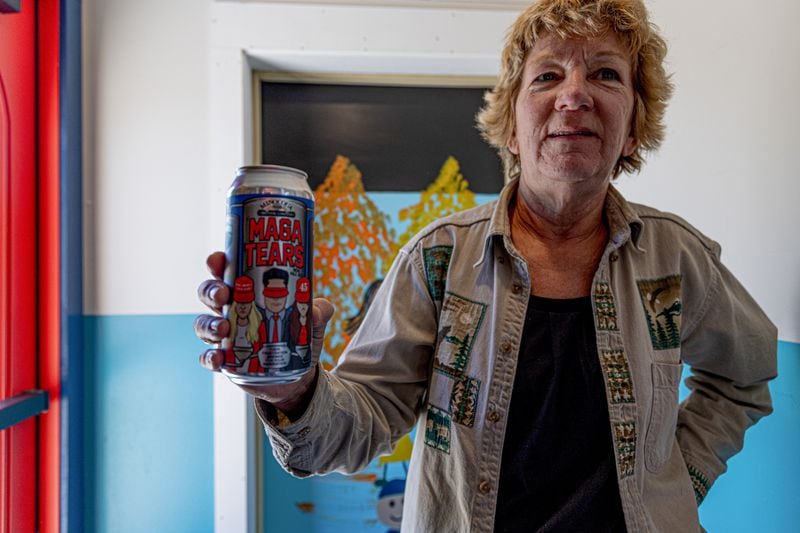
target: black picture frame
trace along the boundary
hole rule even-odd
[[[275,81],[267,77],[260,79],[257,89],[259,122],[257,152],[261,163],[279,164],[301,169],[309,173],[309,183],[313,190],[323,181],[336,156],[343,155],[360,169],[366,191],[419,191],[425,189],[437,176],[442,165],[449,156],[455,157],[473,193],[499,193],[504,181],[501,162],[495,150],[482,139],[475,125],[475,116],[482,105],[486,87],[449,85],[445,86],[421,86],[366,83]]]

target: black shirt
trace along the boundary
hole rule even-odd
[[[495,525],[495,532],[565,531],[626,532],[619,493],[603,376],[598,361],[592,309],[589,297],[575,299],[557,300],[531,296],[526,316],[510,406],[501,466]]]

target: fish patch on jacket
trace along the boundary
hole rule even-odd
[[[654,280],[641,280],[637,282],[643,305],[653,347],[656,350],[679,348],[681,340],[680,335],[682,306],[681,297],[681,275],[673,275]]]

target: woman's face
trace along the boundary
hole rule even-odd
[[[633,153],[637,143],[631,135],[631,127],[634,99],[630,61],[627,52],[615,34],[608,34],[601,38],[565,40],[545,33],[526,56],[519,93],[515,103],[516,127],[508,147],[511,152],[519,156],[523,182],[535,183],[529,180],[549,180],[574,183],[590,180],[605,180],[609,178],[619,157]]]
[[[252,303],[236,302],[234,306],[236,313],[238,317],[244,319],[248,317]]]

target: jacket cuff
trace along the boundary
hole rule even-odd
[[[273,455],[284,470],[297,477],[307,477],[314,473],[313,455],[313,442],[321,440],[328,430],[330,423],[329,410],[324,407],[332,405],[332,394],[328,374],[320,367],[320,374],[311,401],[303,415],[293,423],[272,405],[264,400],[254,399],[254,407],[272,447]]]
[[[686,462],[687,467],[694,491],[697,504],[699,506],[705,498],[711,485],[707,476],[699,469],[690,463]]]

